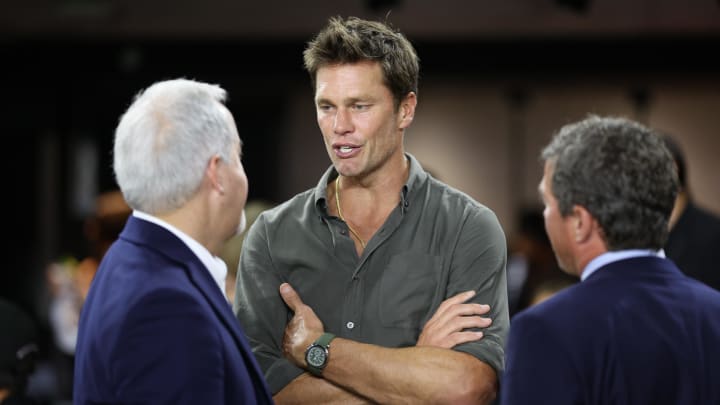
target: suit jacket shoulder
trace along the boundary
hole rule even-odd
[[[507,370],[502,386],[503,404],[533,403],[534,399],[541,397],[553,404],[589,403],[608,404],[662,404],[719,403],[720,391],[713,382],[720,380],[720,362],[709,364],[707,358],[720,359],[720,348],[714,342],[720,341],[720,294],[696,281],[684,276],[669,260],[657,258],[633,258],[612,263],[600,269],[586,280],[562,291],[548,300],[517,315],[512,321],[507,353]]]
[[[154,224],[131,217],[120,237],[107,253],[99,269],[82,312],[76,358],[75,403],[106,402],[135,403],[175,403],[180,404],[203,403],[272,403],[266,387],[239,325],[235,319],[228,303],[207,270],[189,248],[170,232]]]

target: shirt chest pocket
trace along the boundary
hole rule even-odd
[[[442,267],[443,263],[442,257],[413,252],[403,252],[403,253],[392,256],[382,274],[379,285],[379,318],[383,327],[393,327],[410,328],[420,330],[428,317],[428,311],[438,305],[436,297],[441,297],[445,287],[442,282],[444,272]]]

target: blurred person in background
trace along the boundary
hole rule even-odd
[[[26,389],[28,381],[36,366],[36,357],[38,353],[37,336],[37,328],[32,318],[16,305],[10,301],[0,298],[0,348],[0,405],[29,405],[38,403],[30,398],[27,394]]]
[[[59,353],[53,360],[57,381],[58,396],[70,399],[72,388],[73,363],[76,345],[80,313],[92,280],[105,253],[113,242],[117,239],[129,216],[132,212],[119,190],[110,190],[97,195],[94,213],[83,222],[83,234],[89,248],[89,255],[79,260],[73,257],[67,257],[50,264],[46,272],[49,296],[48,319],[54,343]]]
[[[117,239],[131,212],[119,189],[100,193],[96,199],[95,210],[83,223],[83,234],[89,248],[89,255],[79,260],[73,257],[65,257],[49,265],[46,274],[51,297],[49,315],[57,345],[66,353],[74,354],[77,330],[77,324],[81,307],[100,262],[108,248]]]
[[[665,248],[665,254],[678,265],[681,270],[688,275],[720,291],[720,217],[697,205],[693,199],[687,179],[687,168],[685,156],[680,146],[674,138],[666,133],[662,135],[666,146],[672,154],[677,169],[680,186],[670,221],[670,233]]]
[[[551,291],[555,292],[578,281],[577,277],[565,273],[559,267],[546,232],[541,209],[527,208],[520,211],[518,217],[519,225],[518,230],[510,241],[510,249],[507,268],[509,308],[511,316],[537,302],[540,296],[546,297]]]

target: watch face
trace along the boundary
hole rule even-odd
[[[312,346],[308,351],[306,356],[306,360],[309,365],[315,367],[320,367],[324,366],[327,356],[325,349],[321,346]]]

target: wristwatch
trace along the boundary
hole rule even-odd
[[[335,338],[335,335],[330,333],[324,333],[312,344],[307,349],[305,353],[305,358],[308,371],[314,375],[320,377],[328,361],[329,353],[329,345],[331,340]]]

